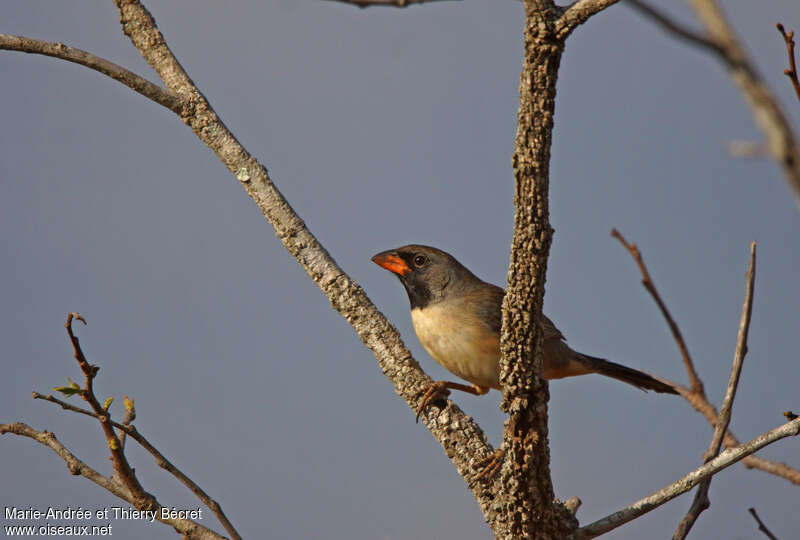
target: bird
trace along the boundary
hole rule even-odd
[[[472,384],[468,385],[450,381],[436,381],[428,387],[417,409],[417,422],[422,411],[448,388],[483,396],[491,389],[501,390],[499,376],[501,316],[501,306],[505,291],[501,288],[480,279],[447,252],[430,246],[411,244],[376,254],[370,260],[396,275],[406,290],[410,303],[412,325],[420,342],[433,359],[452,374]],[[679,394],[672,386],[638,370],[600,358],[580,353],[570,348],[563,335],[549,318],[542,314],[540,321],[543,333],[542,348],[544,378],[549,380],[595,373],[627,383],[645,391],[652,390],[659,393]]]

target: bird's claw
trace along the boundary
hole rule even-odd
[[[495,476],[500,469],[503,463],[506,451],[499,447],[495,452],[477,463],[475,466],[475,470],[483,469],[475,478],[477,481],[490,480]]]
[[[417,408],[415,422],[418,423],[421,413],[434,401],[438,398],[449,394],[446,381],[435,381],[422,391],[420,393],[425,392]]]

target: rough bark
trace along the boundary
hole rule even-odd
[[[504,397],[500,407],[509,414],[504,437],[507,460],[500,474],[499,512],[491,524],[497,538],[564,538],[574,526],[574,516],[562,505],[555,500],[550,476],[547,419],[548,386],[542,377],[542,359],[539,353],[542,336],[538,321],[541,315],[547,261],[553,232],[549,222],[548,195],[549,165],[557,75],[565,43],[554,35],[554,24],[559,15],[557,8],[536,2],[525,2],[524,60],[520,83],[518,125],[512,162],[515,178],[515,205],[514,232],[503,312],[501,379]]]

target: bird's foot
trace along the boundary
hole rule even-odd
[[[495,452],[477,463],[475,466],[475,470],[484,469],[474,478],[479,481],[489,481],[495,476],[502,466],[505,456],[505,450],[502,448],[498,448]]]
[[[425,389],[419,393],[425,392],[417,408],[415,421],[418,423],[421,413],[434,401],[439,398],[449,395],[448,385],[448,381],[435,381]]]

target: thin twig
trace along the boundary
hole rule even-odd
[[[651,18],[654,22],[664,30],[674,34],[678,37],[685,40],[690,43],[707,49],[716,54],[723,55],[720,45],[697,31],[691,30],[675,21],[657,9],[647,3],[640,0],[627,0],[627,4],[634,8],[644,15]]]
[[[752,312],[755,273],[756,253],[756,245],[753,241],[750,246],[750,259],[746,277],[746,291],[739,326],[734,358],[728,384],[709,448],[704,456],[704,464],[708,462],[719,454],[725,433],[730,422],[732,408],[739,382],[743,361],[747,351],[747,340]],[[673,540],[684,540],[701,513],[710,506],[708,494],[712,477],[708,476],[699,486],[689,510],[679,524],[673,536]]]
[[[778,540],[765,525],[759,517],[755,509],[751,507],[748,510],[750,514],[754,517],[758,524],[758,529],[766,535],[769,539],[774,540]]]
[[[800,470],[789,466],[784,463],[780,463],[768,460],[755,455],[749,455],[742,462],[748,469],[756,469],[785,479],[795,485],[800,485]],[[679,393],[697,412],[701,413],[712,426],[716,426],[718,415],[716,408],[703,397],[693,392],[688,388],[664,378],[665,383],[673,386]],[[729,428],[724,435],[724,443],[727,448],[733,448],[742,444]]]
[[[179,96],[154,84],[140,76],[114,63],[83,50],[67,46],[61,43],[48,42],[23,36],[0,34],[0,51],[2,49],[49,56],[79,64],[99,72],[118,81],[151,100],[177,113],[181,113],[182,101]]]
[[[712,426],[716,426],[718,422],[718,413],[705,394],[702,382],[695,370],[685,344],[676,324],[661,301],[639,251],[635,244],[629,244],[615,228],[611,234],[623,244],[633,257],[643,275],[643,283],[648,281],[653,288],[645,286],[658,304],[673,333],[687,368],[690,381],[697,381],[692,390],[665,378],[659,378],[664,382],[676,389],[679,393],[694,409],[702,414]],[[774,462],[754,455],[746,457],[743,462],[746,467],[758,469],[783,478],[796,485],[800,485],[800,470],[791,467],[783,463]],[[723,441],[727,449],[739,446],[740,442],[730,430],[726,430]]]
[[[629,0],[630,4],[666,31],[714,53],[717,58],[725,64],[731,75],[733,81],[745,98],[756,122],[764,134],[770,155],[781,167],[790,189],[796,200],[800,205],[800,151],[796,137],[787,116],[783,112],[777,100],[762,79],[744,49],[739,43],[733,31],[715,0],[688,0],[704,28],[705,32],[701,34],[687,29],[664,14],[640,0]]]
[[[776,26],[778,30],[781,34],[786,44],[790,67],[789,69],[784,70],[784,74],[790,78],[798,98],[800,101],[800,81],[798,81],[798,77],[794,52],[794,47],[795,43],[793,39],[795,33],[791,30],[787,33],[781,23],[777,23]]]
[[[157,465],[170,473],[193,493],[215,514],[224,528],[233,539],[242,539],[224,513],[220,505],[192,480],[176,467],[166,458],[139,432],[135,426],[116,422],[109,419],[110,424],[135,440],[154,457]],[[44,395],[33,391],[33,398],[50,402],[59,405],[63,409],[99,419],[99,415],[91,411],[76,406],[50,395]]]
[[[556,24],[556,33],[559,38],[564,39],[576,28],[587,21],[594,15],[607,8],[619,2],[621,0],[578,0],[567,7],[563,8],[563,12]]]
[[[403,8],[411,5],[435,2],[436,1],[444,1],[442,0],[326,0],[330,1],[352,5],[361,8],[365,8],[374,6],[391,7]],[[458,0],[450,0],[454,2]]]
[[[137,498],[115,479],[106,477],[84,463],[61,444],[53,433],[45,431],[38,431],[23,423],[18,422],[10,424],[0,424],[0,435],[9,433],[30,438],[49,448],[64,460],[69,470],[70,474],[83,476],[123,500],[135,505],[137,504]],[[159,510],[162,506],[154,500],[157,507],[146,509],[155,512],[154,518],[172,527],[186,538],[205,540],[225,540],[222,536],[207,528],[189,519],[164,517]]]
[[[596,537],[620,526],[654,509],[668,501],[690,490],[706,478],[730,466],[743,458],[772,443],[783,438],[800,434],[800,419],[796,419],[769,431],[740,446],[726,450],[708,463],[701,466],[670,485],[612,514],[578,529],[573,538],[582,540]]]
[[[74,356],[85,376],[85,386],[80,396],[88,403],[98,419],[105,436],[107,446],[111,453],[111,459],[115,476],[131,493],[133,497],[137,500],[136,507],[143,510],[153,510],[153,497],[144,490],[124,454],[121,443],[110,422],[110,415],[102,406],[97,399],[93,390],[93,381],[99,371],[99,367],[89,364],[80,346],[79,340],[74,334],[72,328],[72,320],[78,320],[86,324],[85,319],[75,312],[68,314],[65,326],[67,333],[73,347]]]
[[[642,275],[642,284],[651,295],[661,311],[667,322],[679,349],[688,375],[692,391],[705,396],[703,384],[695,369],[692,359],[682,335],[677,325],[660,296],[648,271],[644,263],[643,258],[636,244],[628,243],[618,230],[615,228],[611,230],[611,236],[617,239],[629,252],[638,266]]]

